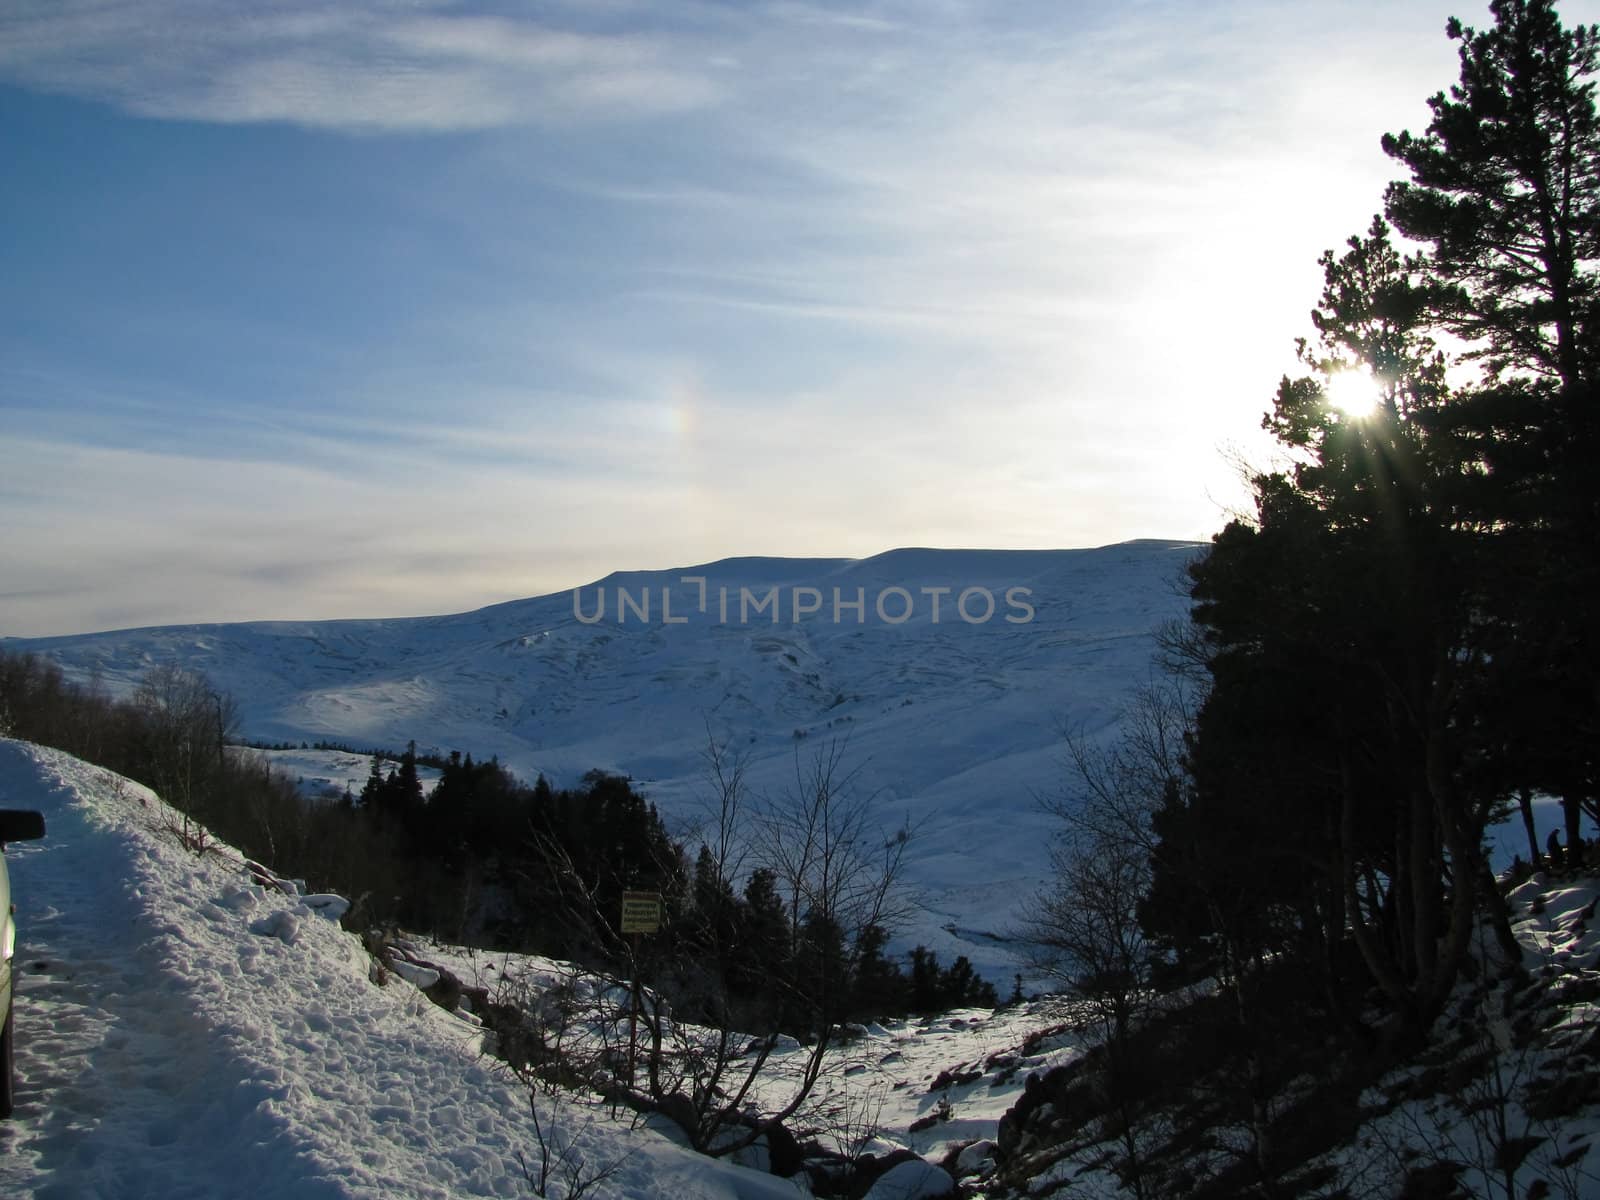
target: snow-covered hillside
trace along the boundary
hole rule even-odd
[[[56,751],[0,738],[0,806],[37,808],[46,815],[46,838],[6,848],[21,931],[16,962],[17,1114],[0,1125],[0,1196],[141,1200],[146,1197],[447,1198],[532,1195],[523,1170],[542,1161],[528,1092],[482,1049],[484,1033],[470,1013],[448,1013],[396,974],[383,979],[357,940],[330,918],[338,898],[302,895],[252,870],[226,845],[198,857],[180,843],[170,811],[147,789]],[[1081,1067],[1086,1041],[1071,1026],[1072,1006],[1048,999],[1000,1011],[972,1010],[866,1027],[860,1039],[842,1044],[817,1096],[832,1137],[861,1135],[874,1154],[905,1146],[934,1159],[987,1175],[1009,1110],[1012,1151],[1000,1155],[1013,1187],[1072,1177],[1074,1194],[1107,1198],[1121,1194],[1098,1140],[1066,1155],[1034,1140],[1054,1080]],[[1523,1173],[1559,1184],[1553,1195],[1600,1197],[1600,1180],[1586,1160],[1600,1127],[1581,1087],[1596,1028],[1594,884],[1536,878],[1509,894],[1528,970],[1504,1009],[1544,1035],[1510,1060],[1514,1085],[1561,1106],[1559,1119],[1508,1106],[1514,1129],[1536,1134]],[[669,1123],[613,1120],[597,1101],[537,1095],[546,1146],[573,1149],[584,1177],[615,1167],[589,1194],[611,1200],[796,1197],[803,1185],[692,1153],[661,1132]],[[1483,1046],[1456,1038],[1447,1022],[1426,1073],[1408,1064],[1379,1080],[1370,1126],[1318,1160],[1339,1179],[1361,1180],[1370,1195],[1395,1195],[1408,1170],[1444,1152],[1465,1165],[1490,1161],[1472,1104],[1412,1088],[1415,1078],[1456,1079],[1448,1064],[1478,1062]],[[549,962],[412,942],[413,950],[474,985],[538,987]],[[1005,1193],[1005,1177],[987,1179],[973,1195]]]
[[[612,575],[574,594],[565,592],[453,616],[392,620],[185,626],[4,643],[53,657],[76,677],[127,690],[151,664],[175,662],[204,672],[239,701],[244,735],[271,740],[336,739],[357,745],[401,746],[412,737],[425,747],[495,755],[526,779],[542,772],[565,784],[595,766],[632,775],[679,827],[692,818],[701,794],[707,729],[748,756],[751,787],[774,793],[794,781],[795,757],[830,739],[848,738],[847,762],[890,829],[909,819],[917,829],[909,870],[924,905],[908,935],[950,958],[963,952],[994,978],[1009,980],[1011,957],[983,935],[1009,925],[1014,904],[1044,874],[1049,827],[1034,798],[1061,786],[1063,728],[1104,731],[1151,671],[1152,633],[1186,610],[1181,568],[1199,551],[1193,543],[1146,541],[1079,551],[898,550],[864,560],[747,558],[667,571]]]
[[[198,1200],[235,1196],[289,1200],[529,1196],[518,1153],[537,1163],[537,1141],[526,1095],[480,1051],[481,1030],[435,1006],[408,984],[374,985],[360,943],[306,900],[258,885],[228,848],[198,859],[162,828],[167,811],[147,790],[58,752],[0,739],[0,806],[40,808],[49,828],[43,841],[7,847],[19,920],[16,1116],[0,1125],[0,1194],[7,1197]],[[594,1169],[621,1162],[600,1197],[789,1198],[797,1191],[783,1180],[697,1156],[654,1133],[569,1109],[555,1137],[579,1136],[578,1151]]]

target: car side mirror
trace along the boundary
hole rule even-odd
[[[45,835],[45,823],[42,813],[30,810],[0,809],[0,844],[18,841],[39,839]]]

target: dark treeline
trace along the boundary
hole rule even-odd
[[[395,925],[471,945],[540,953],[677,982],[689,1012],[701,993],[722,1008],[731,1002],[756,1021],[809,1021],[823,991],[833,1019],[935,1011],[963,1004],[995,1004],[995,992],[962,957],[946,969],[922,946],[912,952],[908,970],[884,955],[889,933],[875,922],[859,927],[795,903],[771,868],[756,868],[735,888],[702,847],[695,863],[630,779],[593,770],[574,788],[554,788],[542,777],[525,785],[498,762],[456,752],[432,758],[442,773],[432,792],[425,792],[417,769],[427,761],[411,744],[384,770],[388,755],[378,751],[359,796],[308,798],[284,775],[234,742],[234,703],[200,676],[175,667],[155,667],[125,701],[71,682],[48,659],[0,652],[0,732],[66,750],[149,786],[198,826],[279,872],[349,896],[354,903],[348,922],[361,927]],[[664,902],[664,927],[640,949],[619,933],[622,893],[630,889],[660,892]]]

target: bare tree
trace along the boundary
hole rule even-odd
[[[1154,685],[1145,689],[1125,719],[1120,739],[1101,746],[1076,733],[1066,737],[1073,784],[1063,795],[1040,800],[1043,807],[1063,822],[1052,856],[1053,878],[1022,907],[1020,935],[1034,970],[1058,980],[1083,1003],[1100,1030],[1106,1070],[1106,1099],[1123,1153],[1123,1177],[1138,1198],[1147,1194],[1138,1129],[1141,1087],[1135,1027],[1152,1001],[1152,954],[1138,919],[1138,907],[1152,883],[1152,859],[1158,848],[1150,819],[1181,773],[1182,732],[1188,716],[1182,690]]]
[[[765,996],[758,1003],[740,997],[734,984],[741,967],[748,976],[750,948],[709,937],[703,953],[676,967],[672,985],[687,999],[691,992],[700,1016],[694,1023],[672,1019],[661,991],[642,990],[638,1021],[648,1048],[645,1086],[652,1101],[684,1125],[695,1147],[716,1156],[737,1153],[813,1107],[813,1097],[832,1060],[863,930],[873,926],[890,930],[908,910],[899,883],[912,831],[905,825],[886,831],[875,822],[870,796],[857,787],[858,771],[845,769],[845,744],[833,742],[807,756],[796,750],[794,786],[747,808],[744,759],[708,733],[707,778],[710,788],[707,829],[711,896],[729,895],[747,861],[774,875],[788,912],[785,962],[763,978]]]
[[[805,925],[825,923],[849,935],[873,925],[887,928],[904,920],[911,908],[899,885],[912,830],[907,821],[888,831],[873,822],[872,795],[859,792],[860,767],[845,769],[846,742],[835,740],[820,747],[808,760],[795,748],[795,784],[789,792],[763,804],[758,819],[756,858],[775,873],[788,894],[792,936],[797,948]]]
[[[709,786],[709,794],[704,801],[704,820],[700,841],[709,848],[719,877],[730,882],[742,876],[746,847],[745,836],[746,759],[740,749],[729,739],[719,741],[712,730],[708,719],[706,723],[706,747],[702,753],[705,780]]]
[[[212,785],[223,774],[227,740],[232,736],[238,719],[234,702],[215,689],[205,676],[168,663],[147,670],[133,696],[133,703],[145,718],[143,753],[156,788],[166,802],[181,813],[186,833],[190,818],[203,818],[206,805],[212,801]]]

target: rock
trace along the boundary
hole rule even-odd
[[[1019,1146],[1021,1135],[1021,1121],[1016,1117],[1014,1108],[1002,1115],[997,1125],[997,1152],[1002,1158],[1011,1156]]]
[[[342,896],[327,893],[305,895],[300,898],[305,907],[330,920],[339,921],[350,908],[350,901]]]
[[[771,1169],[774,1174],[785,1177],[793,1176],[801,1170],[803,1165],[803,1154],[799,1142],[787,1127],[780,1123],[769,1129],[767,1136],[771,1163]]]
[[[268,868],[257,862],[248,859],[242,864],[258,885],[292,896],[297,896],[299,892],[293,882],[280,879]]]
[[[656,1106],[656,1111],[669,1119],[681,1129],[684,1133],[692,1138],[698,1130],[699,1119],[693,1101],[685,1094],[676,1092],[661,1097]]]
[[[962,1149],[956,1157],[955,1174],[963,1178],[980,1173],[994,1164],[995,1159],[996,1143],[991,1140],[981,1140],[972,1143]]]
[[[952,1087],[961,1086],[980,1080],[983,1076],[983,1071],[974,1069],[964,1070],[958,1068],[950,1068],[940,1072],[926,1090],[931,1094],[945,1091]]]
[[[644,1113],[639,1122],[645,1127],[651,1129],[684,1148],[692,1148],[689,1137],[679,1123],[660,1112]]]
[[[934,1200],[953,1195],[956,1190],[955,1180],[946,1171],[925,1160],[919,1158],[899,1163],[879,1177],[865,1195],[864,1200]]]
[[[738,1166],[764,1173],[772,1173],[770,1152],[764,1137],[758,1137],[754,1142],[731,1153],[727,1158]]]
[[[850,1182],[847,1194],[853,1197],[863,1197],[880,1178],[894,1168],[908,1162],[924,1161],[913,1151],[902,1146],[883,1155],[863,1154],[853,1164],[840,1161]]]
[[[1070,1085],[1073,1069],[1065,1064],[1043,1073],[1031,1073],[1025,1081],[1023,1094],[1001,1118],[997,1130],[997,1157],[1002,1160],[1020,1150],[1024,1133],[1033,1122],[1037,1111],[1057,1101]]]
[[[440,972],[435,968],[421,966],[396,957],[389,964],[393,972],[420,989],[426,990],[439,982]]]
[[[797,1140],[785,1126],[778,1123],[765,1128],[751,1145],[733,1153],[729,1158],[739,1165],[784,1177],[792,1176],[804,1168],[804,1155]],[[755,1123],[745,1118],[735,1118],[734,1123],[722,1128],[716,1139],[717,1145],[726,1145],[748,1136]],[[668,1100],[683,1099],[687,1104],[687,1098],[668,1096]]]

